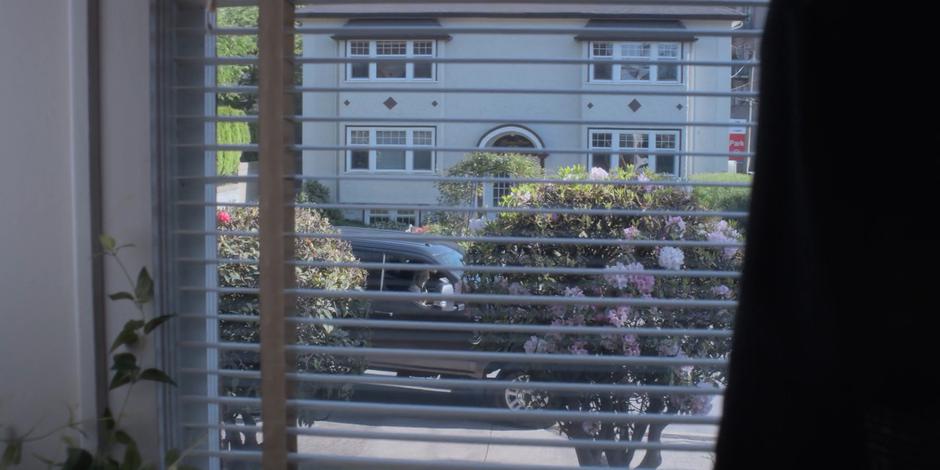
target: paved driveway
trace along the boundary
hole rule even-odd
[[[382,440],[347,437],[301,436],[298,442],[299,452],[357,457],[374,457],[428,460],[455,460],[485,463],[574,466],[578,464],[574,449],[569,447],[532,447],[513,445],[446,443],[394,440]],[[563,442],[567,440],[552,424],[541,427],[468,420],[443,420],[391,417],[375,417],[333,414],[313,425],[313,430],[344,432],[354,431],[411,434],[432,434],[438,436],[468,436],[498,440],[515,438],[534,439],[549,439]],[[488,406],[479,394],[446,390],[408,389],[393,387],[366,386],[356,389],[354,401],[455,406]],[[664,432],[663,442],[675,444],[701,444],[710,442],[718,431],[712,426],[670,425]],[[713,458],[710,453],[696,452],[665,452],[662,470],[706,470],[712,468]],[[717,403],[712,412],[715,416],[720,414],[721,404]],[[641,453],[634,460],[635,466],[642,457]]]

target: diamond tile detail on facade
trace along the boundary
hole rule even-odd
[[[627,106],[634,112],[638,111],[642,106],[642,105],[638,100],[634,99]]]
[[[588,103],[587,106],[588,109],[592,109],[594,106],[594,104],[592,103]]]
[[[439,105],[438,101],[434,100],[436,101],[432,101],[432,106],[437,107]]]
[[[685,107],[681,104],[678,104],[676,108],[679,110],[681,110]]]
[[[349,100],[345,100],[344,103],[345,106],[348,106],[352,103]]]
[[[394,98],[390,97],[382,103],[390,110],[394,108],[398,104],[396,100]]]

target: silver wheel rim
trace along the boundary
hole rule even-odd
[[[519,410],[544,408],[547,404],[547,395],[543,392],[520,388],[507,388],[504,393],[504,401],[507,408],[511,410]],[[529,374],[519,374],[510,381],[513,382],[528,382],[532,379]]]

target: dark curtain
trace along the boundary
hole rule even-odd
[[[715,469],[899,469],[940,468],[938,432],[938,335],[937,276],[938,233],[935,222],[937,210],[935,97],[935,41],[931,16],[915,2],[774,1],[769,14],[762,46],[761,96],[754,186],[742,287]]]

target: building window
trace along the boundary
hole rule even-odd
[[[375,81],[386,80],[435,80],[435,67],[431,61],[422,61],[421,58],[433,58],[436,54],[436,42],[432,40],[352,40],[347,42],[347,55],[354,58],[399,59],[416,59],[405,62],[363,62],[351,63],[347,65],[347,80],[371,80]]]
[[[681,54],[681,43],[620,42],[592,42],[590,48],[591,60],[609,60],[613,62],[624,60],[651,61],[649,64],[641,63],[612,64],[596,63],[590,65],[590,81],[602,83],[680,83],[682,79],[679,64],[672,65],[664,62],[680,60]]]
[[[411,210],[377,209],[366,210],[364,216],[364,224],[386,223],[397,222],[395,223],[417,226],[419,219],[419,211]]]
[[[589,159],[590,168],[601,168],[607,171],[631,165],[638,169],[648,169],[656,173],[678,175],[679,167],[678,156],[674,154],[679,151],[679,130],[608,130],[590,130],[590,145],[591,151]]]
[[[347,150],[347,171],[386,171],[431,172],[434,167],[434,152],[435,128],[347,127],[346,136],[347,146],[368,146],[368,148]],[[420,147],[427,147],[426,151]]]

